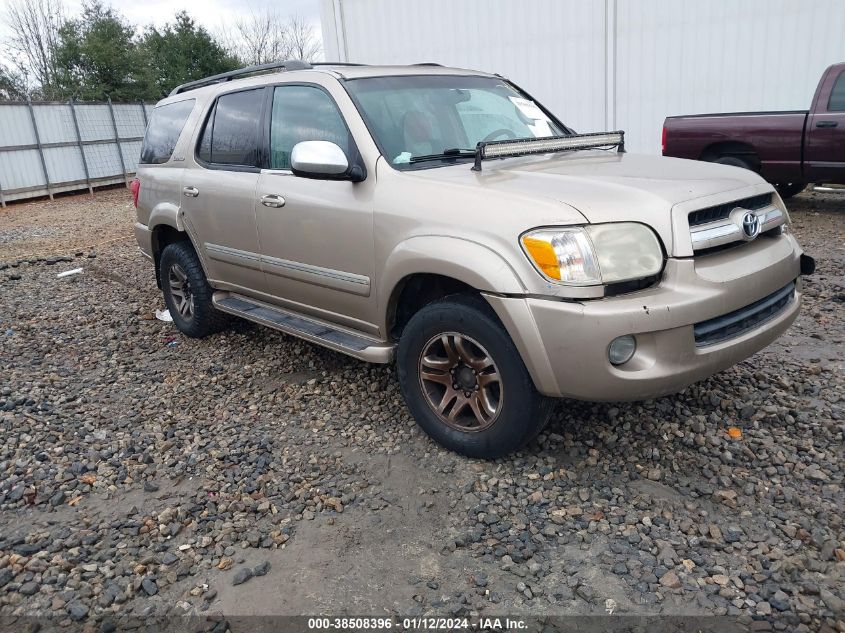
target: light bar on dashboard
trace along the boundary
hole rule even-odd
[[[485,159],[548,153],[562,151],[616,146],[619,152],[624,152],[624,131],[595,133],[527,139],[518,139],[477,143],[474,170],[481,171],[481,161]]]

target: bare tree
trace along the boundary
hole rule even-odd
[[[64,9],[61,0],[8,0],[3,18],[10,35],[4,44],[6,54],[13,60],[21,75],[35,81],[42,88],[53,83],[55,72],[55,53],[59,38],[59,30],[64,22]]]
[[[287,35],[290,45],[292,56],[297,59],[310,62],[315,61],[321,52],[321,40],[315,35],[313,25],[306,23],[298,17],[295,16],[290,18],[286,26]]]
[[[270,7],[256,8],[251,6],[243,16],[224,26],[217,32],[217,38],[228,51],[247,64],[261,64],[293,58],[311,62],[321,53],[321,42],[314,32],[313,26],[294,16],[285,20],[278,11]]]
[[[288,48],[284,26],[277,11],[269,7],[258,9],[250,7],[245,14],[221,28],[218,38],[229,52],[237,57],[246,64],[260,64],[287,58]]]

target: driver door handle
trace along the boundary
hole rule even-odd
[[[819,121],[816,123],[816,127],[821,128],[833,128],[838,126],[838,122],[830,120],[825,120],[823,121]]]
[[[187,187],[183,187],[183,194],[187,197],[197,197],[200,191],[195,187],[189,186],[185,186]]]
[[[273,194],[269,194],[261,197],[260,201],[264,206],[272,208],[280,208],[284,206],[286,201],[285,201],[284,197],[277,195]]]

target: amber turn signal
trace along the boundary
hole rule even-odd
[[[552,245],[547,241],[534,238],[525,235],[522,239],[523,245],[531,258],[543,274],[550,278],[560,280],[561,278],[559,261]]]

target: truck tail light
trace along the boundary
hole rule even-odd
[[[138,205],[140,189],[141,185],[139,178],[134,178],[130,184],[130,189],[132,193],[134,206],[137,210]]]
[[[666,142],[667,132],[665,124],[664,125],[662,129],[661,142],[661,152],[664,156],[666,152]]]

